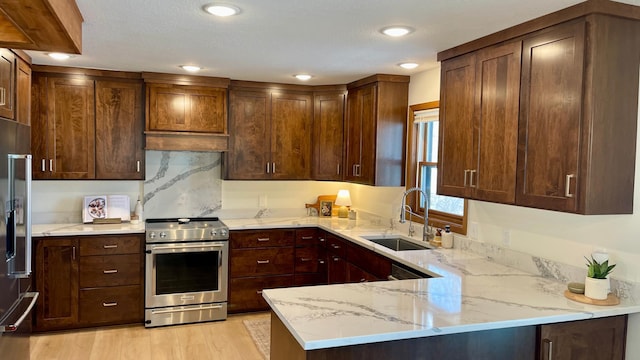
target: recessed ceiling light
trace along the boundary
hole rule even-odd
[[[403,63],[399,64],[399,66],[405,69],[414,69],[418,67],[419,65],[419,64],[411,62],[405,62],[407,63]]]
[[[391,27],[386,27],[380,30],[383,34],[394,37],[399,37],[404,36],[412,32],[413,30],[412,28],[404,26],[389,26]]]
[[[57,53],[53,52],[55,53],[47,53],[49,54],[47,55],[56,60],[66,60],[70,58],[71,56],[67,54],[61,53]]]
[[[213,15],[223,17],[232,16],[240,13],[240,8],[232,5],[226,4],[219,4],[213,3],[215,4],[209,4],[204,6],[203,9],[207,12]]]
[[[306,81],[312,78],[312,76],[308,74],[298,74],[294,75],[297,79],[302,81]]]
[[[190,72],[196,72],[202,69],[201,67],[193,65],[181,65],[180,67],[184,70]]]

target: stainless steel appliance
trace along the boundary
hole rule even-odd
[[[145,326],[149,327],[227,319],[227,311],[229,238],[228,229],[224,223],[217,218],[196,218],[192,219],[146,219],[145,309]]]
[[[29,337],[31,330],[31,312],[38,298],[38,293],[30,291],[31,257],[31,167],[30,142],[30,128],[12,121],[0,119],[0,208],[1,212],[0,221],[0,359],[28,360],[30,356]]]

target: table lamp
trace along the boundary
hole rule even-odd
[[[347,218],[348,216],[348,207],[352,204],[351,202],[349,190],[339,190],[334,204],[341,207],[338,210],[338,217],[341,218]]]

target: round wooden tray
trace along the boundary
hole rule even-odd
[[[603,300],[598,300],[589,298],[582,294],[578,294],[570,292],[569,290],[564,290],[564,296],[568,299],[587,304],[594,305],[605,306],[618,305],[620,302],[619,298],[613,293],[609,293],[607,299]]]

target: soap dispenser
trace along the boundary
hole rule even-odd
[[[134,214],[138,217],[139,221],[143,222],[143,207],[139,196],[138,199],[134,209]]]

